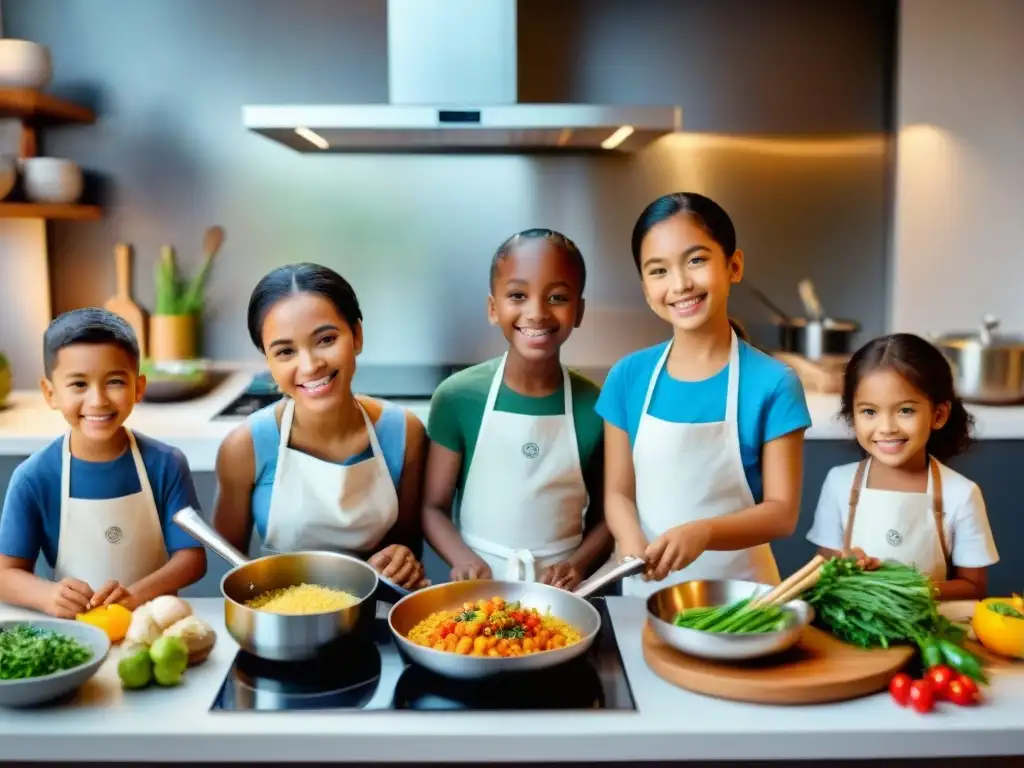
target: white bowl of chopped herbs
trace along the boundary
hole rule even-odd
[[[93,676],[107,657],[111,644],[105,632],[97,627],[78,621],[39,618],[35,619],[0,621],[0,707],[8,708],[37,706],[60,698],[76,690]]]

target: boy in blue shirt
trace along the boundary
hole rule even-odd
[[[45,376],[40,384],[48,406],[61,412],[71,429],[18,466],[12,476],[0,518],[0,600],[68,619],[95,606],[119,603],[131,609],[159,595],[172,594],[202,578],[207,568],[204,547],[173,523],[171,516],[183,506],[199,507],[187,460],[179,450],[128,430],[123,424],[145,391],[146,378],[139,373],[140,351],[131,327],[120,317],[95,307],[66,312],[51,323],[44,335]],[[54,571],[53,583],[33,574],[40,550]]]

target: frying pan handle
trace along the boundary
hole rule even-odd
[[[609,584],[614,583],[624,578],[642,573],[646,564],[642,558],[627,556],[615,567],[603,573],[599,572],[581,584],[573,591],[574,595],[585,599]]]
[[[234,567],[239,567],[248,563],[249,559],[204,521],[196,510],[191,507],[187,507],[173,514],[172,519],[176,524]]]

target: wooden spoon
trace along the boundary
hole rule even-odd
[[[225,235],[223,227],[217,226],[211,226],[205,231],[203,239],[203,249],[205,253],[205,260],[198,274],[189,287],[186,297],[185,306],[191,313],[199,311],[198,301],[205,288],[213,261],[223,244]]]
[[[211,226],[205,231],[203,241],[203,247],[208,261],[212,260],[223,244],[225,234],[224,229],[220,226]]]

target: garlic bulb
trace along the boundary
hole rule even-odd
[[[163,631],[163,636],[177,636],[183,640],[189,652],[189,665],[195,665],[206,659],[215,644],[216,634],[210,625],[194,616],[189,616],[180,620]]]
[[[148,606],[144,605],[133,612],[131,622],[125,637],[126,644],[135,644],[150,645],[162,634],[162,629],[157,623]]]
[[[174,595],[163,595],[155,598],[148,602],[143,608],[148,608],[160,629],[164,630],[179,621],[191,615],[192,611],[188,603]]]

